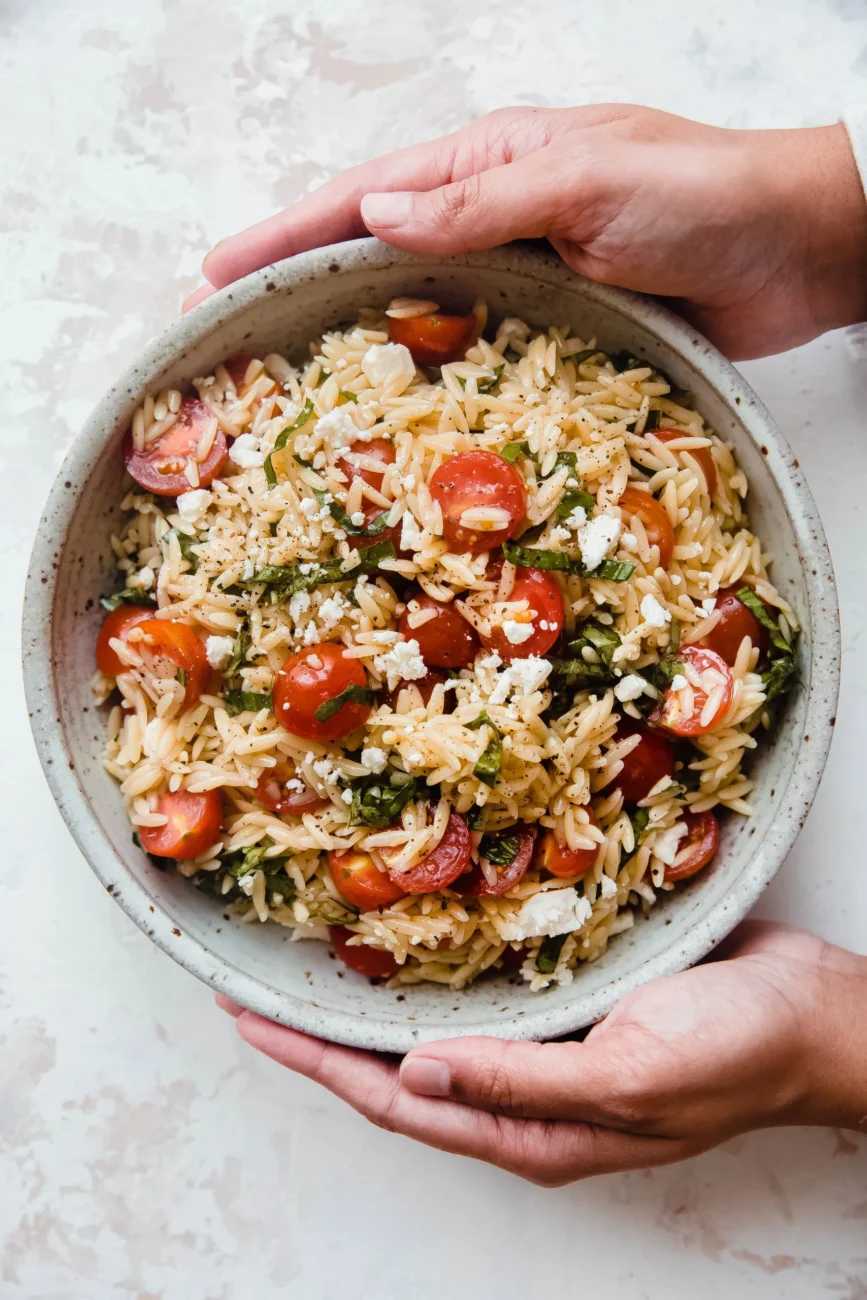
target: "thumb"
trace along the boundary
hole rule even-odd
[[[564,208],[564,196],[572,187],[553,151],[546,148],[518,161],[491,168],[428,191],[376,192],[366,194],[361,201],[361,214],[368,231],[390,244],[416,252],[447,255],[490,248],[520,238],[541,238],[554,231]]]

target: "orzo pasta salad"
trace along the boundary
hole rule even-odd
[[[351,970],[405,984],[428,980],[461,988],[489,969],[515,971],[535,989],[566,981],[665,891],[705,868],[718,850],[720,811],[749,815],[751,782],[743,764],[795,670],[793,614],[768,579],[766,556],[745,515],[746,479],[728,447],[662,373],[636,356],[607,353],[561,326],[539,331],[514,318],[489,328],[482,304],[466,316],[443,315],[436,303],[401,299],[317,340],[300,368],[278,355],[231,357],[186,392],[156,393],[137,411],[123,449],[133,486],[124,500],[125,527],[113,540],[121,580],[98,639],[96,692],[110,704],[106,766],[120,784],[136,839],[158,867],[174,867],[244,922],[275,921],[302,938],[328,939]]]

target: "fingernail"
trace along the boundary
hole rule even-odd
[[[368,228],[393,228],[406,224],[410,217],[412,206],[412,194],[407,192],[386,192],[366,194],[361,201],[361,216]]]
[[[450,1094],[450,1072],[446,1063],[432,1058],[412,1056],[404,1060],[400,1073],[401,1083],[415,1093],[428,1096],[445,1097]]]

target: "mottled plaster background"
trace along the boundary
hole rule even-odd
[[[195,286],[201,254],[222,234],[270,212],[369,154],[440,133],[509,101],[555,106],[596,99],[637,100],[730,126],[798,125],[834,120],[849,102],[867,99],[867,6],[863,0],[669,0],[531,5],[489,0],[294,0],[210,0],[6,0],[0,8],[0,346],[4,714],[0,900],[0,1297],[27,1300],[236,1300],[482,1296],[603,1294],[616,1300],[753,1300],[864,1300],[867,1295],[867,1141],[831,1131],[780,1131],[739,1140],[686,1165],[548,1192],[377,1131],[326,1095],[246,1050],[200,986],[149,945],[98,887],[65,831],[43,784],[26,728],[15,630],[28,545],[55,469],[96,397]],[[827,776],[808,827],[761,911],[807,924],[832,938],[867,950],[862,731],[867,718],[867,620],[863,576],[867,347],[850,333],[744,369],[783,424],[813,484],[834,548],[844,610],[845,667],[842,711]]]

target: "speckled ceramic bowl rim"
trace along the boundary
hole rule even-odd
[[[157,338],[102,398],[65,459],[40,520],[26,585],[23,629],[25,687],[35,741],[48,784],[73,837],[100,880],[114,894],[129,917],[178,963],[208,984],[264,1016],[342,1043],[401,1053],[432,1034],[396,1021],[362,1019],[355,1014],[306,1003],[241,971],[183,932],[117,858],[79,783],[61,727],[50,626],[57,582],[52,561],[62,548],[74,514],[84,468],[103,447],[132,391],[145,391],[151,379],[192,345],[247,309],[268,292],[355,269],[425,262],[370,239],[318,249],[259,271],[216,294]],[[822,627],[824,654],[820,663],[812,655],[807,697],[805,733],[811,736],[808,759],[796,763],[787,788],[787,809],[763,840],[763,864],[751,861],[730,889],[680,941],[590,994],[577,994],[567,1005],[527,1007],[519,1019],[461,1025],[460,1032],[537,1040],[561,1036],[604,1016],[624,994],[653,978],[681,971],[704,957],[754,905],[794,843],[819,784],[833,733],[839,678],[840,632],[833,568],[822,525],[811,494],[783,435],[745,380],[708,341],[658,302],[577,277],[549,255],[510,247],[453,259],[458,265],[493,268],[562,286],[567,279],[579,283],[583,296],[630,318],[698,369],[762,451],[777,483],[804,561],[804,578],[812,628]]]

